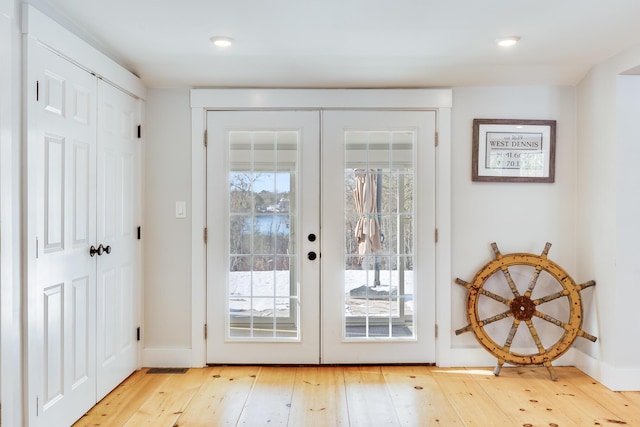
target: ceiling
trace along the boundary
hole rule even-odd
[[[640,0],[272,0],[28,0],[34,5],[111,56],[142,79],[147,87],[203,87],[381,88],[474,86],[479,85],[576,85],[594,64],[640,43]],[[234,37],[234,45],[225,49],[214,47],[209,40],[214,34]],[[522,40],[511,48],[498,48],[494,39],[517,34]]]

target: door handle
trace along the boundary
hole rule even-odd
[[[93,257],[97,254],[99,256],[103,254],[104,248],[101,243],[97,249],[92,245],[89,252],[91,257]]]
[[[92,245],[90,248],[90,256],[93,257],[97,254],[100,257],[103,253],[110,254],[112,250],[110,244],[105,247],[101,244],[96,248]]]
[[[316,252],[310,251],[312,252],[308,252],[307,257],[308,259],[312,261],[316,259],[317,257],[317,256]]]

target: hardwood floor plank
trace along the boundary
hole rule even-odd
[[[189,369],[185,374],[146,374],[156,376],[165,376],[166,378],[160,385],[152,390],[149,397],[123,426],[131,427],[142,425],[150,425],[160,427],[172,427],[188,405],[190,401],[201,387],[207,372],[203,369]],[[142,392],[146,392],[143,388]]]
[[[517,369],[503,368],[500,376],[496,377],[490,368],[484,370],[476,369],[466,369],[476,381],[480,384],[487,394],[501,409],[511,419],[516,421],[515,425],[521,426],[525,425],[572,426],[579,427],[583,424],[577,424],[575,420],[563,413],[562,402],[552,395],[539,388],[533,388],[528,381],[520,376]],[[538,370],[539,374],[546,375],[546,371]],[[546,379],[550,381],[547,375]]]
[[[504,408],[495,402],[483,388],[464,368],[457,369],[447,368],[436,368],[431,371],[434,377],[461,419],[465,426],[487,426],[498,427],[502,426],[507,427],[518,426],[517,421],[510,417],[504,412]]]
[[[261,367],[244,409],[240,417],[238,425],[255,426],[262,426],[287,425],[291,408],[291,404],[295,378],[295,368],[285,367]]]
[[[620,396],[621,395],[629,402],[630,406],[633,406],[640,414],[640,391],[625,391],[623,392],[619,392]]]
[[[395,426],[399,425],[399,420],[383,375],[380,367],[372,366],[364,367],[344,367],[345,382],[350,425],[353,427],[361,426],[365,427],[384,426]]]
[[[575,387],[592,399],[616,416],[605,421],[610,424],[619,423],[623,422],[631,426],[640,425],[640,392],[622,392],[624,393],[613,392],[604,386],[575,368],[569,367],[563,369],[563,377],[570,388]],[[635,395],[637,399],[635,403],[627,397]]]
[[[344,377],[342,368],[332,367],[303,367],[297,368],[291,407],[291,412],[288,423],[289,427],[296,427],[300,426],[311,427],[340,426],[349,426],[349,418],[347,408],[347,402]]]
[[[616,425],[620,421],[614,413],[604,406],[590,394],[586,393],[579,388],[571,384],[572,378],[586,375],[576,369],[570,368],[556,369],[558,375],[558,381],[551,381],[545,369],[541,368],[522,367],[520,368],[511,368],[517,375],[526,380],[531,390],[535,390],[540,394],[554,397],[556,408],[580,426],[601,425]],[[599,386],[608,393],[613,393],[601,385]]]
[[[215,367],[205,368],[205,378],[204,382],[198,391],[176,423],[174,427],[234,426],[237,424],[248,397],[252,389],[260,368],[255,366],[217,366]]]
[[[407,426],[430,426],[434,425],[449,426],[459,426],[463,425],[454,408],[448,401],[431,372],[429,367],[421,366],[386,366],[382,368],[383,374],[399,419],[400,425]]]
[[[285,425],[290,427],[359,426],[479,426],[483,427],[640,425],[640,392],[612,392],[577,369],[570,367],[556,367],[558,381],[551,381],[545,368],[504,368],[499,378],[492,375],[492,369],[449,369],[421,366],[336,366],[286,367],[225,366],[190,370],[185,374],[147,374],[145,369],[135,373],[101,401],[73,426],[114,427],[148,425],[160,427],[190,427],[235,425],[258,426]]]
[[[110,427],[124,425],[149,397],[151,391],[160,386],[160,384],[166,380],[166,376],[154,375],[146,375],[147,369],[143,369],[135,372],[96,405],[72,426],[77,427],[100,426]]]

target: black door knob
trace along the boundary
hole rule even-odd
[[[316,239],[316,235],[313,233],[312,233],[308,235],[308,241],[310,242],[314,242]]]
[[[316,259],[317,258],[317,254],[316,253],[312,251],[307,254],[307,258],[312,261]]]
[[[104,250],[103,246],[101,244],[96,250],[95,246],[92,245],[90,248],[90,256],[93,257],[97,254],[98,256],[102,255],[102,254]]]

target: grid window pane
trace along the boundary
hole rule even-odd
[[[411,131],[358,131],[346,132],[344,137],[345,159],[344,178],[345,294],[345,338],[372,338],[405,339],[414,337],[413,270],[412,258],[414,249],[413,230],[414,212],[413,195],[415,191],[413,175],[414,169],[415,133]]]
[[[297,302],[298,288],[295,238],[296,234],[298,208],[296,194],[298,171],[298,131],[231,131],[229,135],[229,202],[228,206],[229,246],[228,300],[229,318],[228,337],[245,340],[250,339],[299,339]]]

